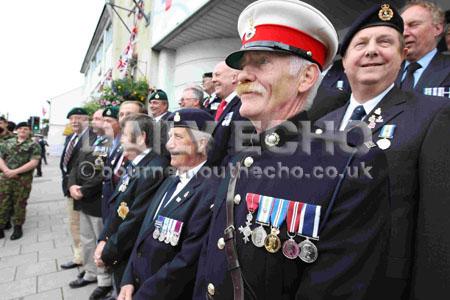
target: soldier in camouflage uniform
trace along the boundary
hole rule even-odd
[[[0,239],[5,236],[3,230],[7,222],[12,205],[14,209],[12,220],[14,224],[14,231],[11,236],[11,240],[19,239],[22,235],[22,225],[25,221],[26,205],[30,193],[33,176],[33,171],[36,167],[39,161],[41,153],[40,146],[31,140],[31,127],[25,122],[17,124],[17,138],[11,138],[0,144]]]
[[[0,144],[1,144],[8,139],[15,136],[14,135],[11,131],[8,130],[8,122],[4,117],[0,117]]]

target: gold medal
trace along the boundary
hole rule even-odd
[[[272,253],[276,253],[281,247],[281,242],[279,236],[278,238],[279,230],[276,228],[272,228],[270,234],[266,236],[266,237],[264,241],[264,246],[268,252]]]

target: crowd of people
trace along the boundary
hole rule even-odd
[[[73,259],[60,266],[64,269],[80,267],[81,272],[69,284],[72,289],[97,283],[89,299],[388,299],[444,299],[449,292],[450,258],[450,138],[450,57],[436,48],[445,31],[445,14],[436,4],[422,0],[409,2],[399,11],[389,3],[376,5],[361,14],[352,24],[343,39],[339,41],[335,28],[323,13],[309,4],[296,0],[259,0],[249,5],[239,16],[238,29],[243,48],[230,54],[201,78],[203,85],[189,84],[183,89],[178,110],[170,112],[167,92],[155,89],[145,102],[129,101],[99,109],[90,117],[84,108],[75,107],[66,114],[74,133],[67,136],[60,162],[63,195],[67,198],[70,230],[74,251]],[[0,237],[11,215],[15,238],[22,236],[21,226],[25,219],[26,200],[31,189],[32,171],[39,163],[42,147],[30,140],[30,128],[26,122],[16,125],[17,138],[3,130],[0,152]],[[11,191],[19,184],[22,188],[18,195]]]

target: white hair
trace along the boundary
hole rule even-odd
[[[300,57],[299,56],[291,55],[290,58],[289,74],[292,75],[297,75],[311,65],[315,65],[314,63]],[[319,73],[319,77],[318,79],[310,89],[307,95],[305,103],[302,110],[306,111],[310,109],[313,104],[314,99],[317,94],[317,91],[323,78],[323,77],[318,69]],[[316,65],[317,68],[319,67]]]

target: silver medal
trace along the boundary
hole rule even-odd
[[[389,148],[390,148],[391,144],[391,141],[389,139],[385,138],[378,140],[377,143],[378,147],[383,150],[385,150]]]
[[[265,230],[262,225],[253,230],[251,234],[251,239],[253,244],[257,247],[262,247],[264,246],[264,242],[266,238],[267,234]]]
[[[244,237],[243,236],[244,243],[247,243],[250,239],[248,238],[252,235],[252,231],[250,227],[252,224],[251,222],[253,218],[252,213],[249,212],[246,217],[247,220],[244,227],[242,226],[241,226],[237,229],[242,233]]]
[[[158,227],[154,230],[153,235],[153,237],[155,240],[159,238],[158,237],[160,236],[160,228]]]
[[[312,263],[317,259],[318,255],[318,250],[316,246],[308,239],[307,239],[303,241],[298,245],[300,249],[299,258],[303,261],[307,263]]]

